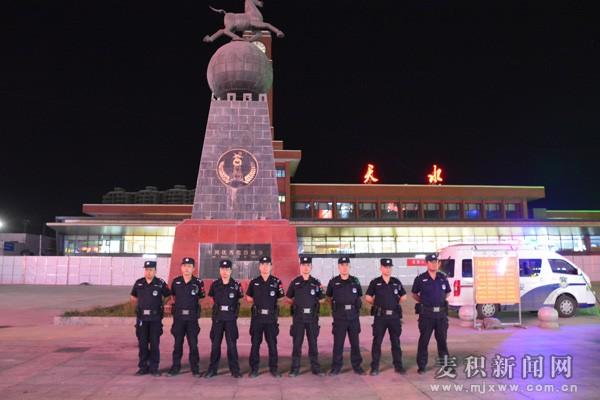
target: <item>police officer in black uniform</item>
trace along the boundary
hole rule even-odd
[[[180,372],[184,338],[187,337],[189,349],[189,358],[190,368],[194,376],[200,376],[199,365],[198,336],[200,329],[198,322],[200,315],[200,309],[199,300],[205,297],[204,285],[203,281],[194,276],[193,273],[195,262],[193,258],[186,257],[182,259],[181,266],[182,276],[178,276],[172,281],[171,288],[173,299],[172,311],[173,321],[171,332],[174,337],[173,364],[167,375],[172,376],[176,375]]]
[[[272,265],[270,256],[262,256],[259,260],[259,269],[260,275],[249,282],[246,294],[246,300],[252,305],[251,309],[252,313],[250,328],[251,344],[251,349],[249,359],[250,368],[249,377],[257,377],[259,366],[259,350],[264,336],[268,346],[269,359],[268,363],[270,372],[273,377],[281,377],[278,368],[277,337],[279,333],[278,315],[279,311],[278,299],[284,296],[284,292],[281,281],[271,274]]]
[[[350,266],[350,258],[345,256],[338,259],[338,269],[340,274],[329,281],[326,294],[331,300],[333,315],[333,332],[334,338],[332,364],[331,368],[330,375],[338,375],[341,371],[343,363],[343,348],[346,335],[347,333],[351,347],[351,362],[354,372],[359,375],[364,375],[365,373],[361,365],[362,361],[362,357],[360,351],[359,334],[361,330],[359,316],[360,314],[362,290],[359,279],[349,274]]]
[[[155,376],[160,376],[159,368],[160,356],[159,344],[162,333],[163,304],[164,299],[170,296],[170,291],[167,284],[161,279],[156,277],[156,261],[145,261],[144,266],[144,277],[137,280],[134,284],[130,294],[132,303],[136,306],[136,335],[138,340],[139,350],[139,359],[137,375],[144,375],[149,373]]]
[[[393,361],[395,372],[402,374],[406,373],[402,363],[402,354],[400,344],[402,310],[400,302],[406,300],[406,292],[400,280],[391,276],[393,264],[392,259],[386,258],[380,259],[380,266],[381,276],[372,280],[366,292],[365,300],[372,305],[371,313],[374,317],[373,328],[372,358],[370,375],[374,376],[379,374],[379,366],[381,355],[381,346],[386,330],[389,332]]]
[[[214,300],[212,319],[212,325],[210,333],[210,338],[212,342],[209,367],[204,377],[211,378],[217,375],[221,353],[221,344],[224,335],[227,343],[227,355],[229,367],[232,376],[239,379],[241,376],[238,358],[237,346],[236,342],[239,336],[237,324],[237,319],[239,311],[239,302],[243,295],[242,286],[231,277],[232,267],[232,262],[229,260],[222,260],[219,265],[220,278],[212,282],[208,295]]]
[[[300,256],[300,269],[301,275],[292,280],[287,290],[286,296],[294,302],[291,307],[293,320],[290,329],[290,334],[293,339],[292,362],[291,370],[288,375],[294,377],[299,375],[302,346],[305,334],[308,340],[309,356],[312,373],[319,376],[323,376],[318,358],[318,352],[317,339],[320,330],[319,321],[320,302],[325,296],[321,282],[310,274],[312,267],[312,258],[308,256]]]
[[[412,293],[414,298],[417,302],[415,309],[419,317],[418,323],[420,334],[418,344],[417,357],[418,373],[421,374],[425,373],[428,359],[428,353],[427,349],[432,334],[434,331],[437,344],[438,356],[441,358],[448,356],[447,339],[448,321],[447,312],[448,314],[447,299],[451,291],[450,286],[445,274],[438,271],[439,267],[439,261],[436,254],[430,254],[426,256],[427,267],[427,271],[417,276],[414,281],[412,288]]]

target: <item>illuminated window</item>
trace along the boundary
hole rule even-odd
[[[302,219],[311,219],[312,217],[311,206],[310,202],[294,202],[293,205],[292,212],[292,216],[293,218]]]
[[[285,172],[285,168],[281,167],[277,167],[276,170],[276,177],[279,178],[284,178],[286,176]]]
[[[519,268],[521,277],[526,277],[534,275],[539,274],[541,269],[541,259],[519,259]]]
[[[480,219],[481,217],[481,204],[477,203],[466,203],[464,207],[464,218],[473,220],[474,219]]]
[[[399,217],[399,207],[397,202],[386,202],[380,204],[380,218],[384,220],[397,220]]]
[[[470,259],[463,259],[462,262],[462,277],[465,278],[469,277],[473,277],[472,266],[472,260]]]
[[[499,219],[502,217],[501,212],[501,205],[498,203],[486,203],[485,205],[486,219]]]
[[[403,203],[402,211],[403,213],[403,217],[404,219],[413,220],[419,219],[419,203]]]
[[[173,246],[174,238],[173,236],[160,236],[156,237],[156,250],[157,254],[171,254]]]
[[[127,253],[133,253],[133,236],[125,236],[124,239],[124,252]]]
[[[461,216],[460,209],[460,203],[445,203],[444,206],[444,213],[445,219],[452,220],[459,220]]]
[[[155,254],[157,253],[156,240],[156,236],[146,236],[145,239],[144,245],[144,249],[143,253],[150,254]]]
[[[441,260],[440,271],[444,273],[449,277],[454,277],[455,264],[455,260],[453,259],[443,259],[445,260]]]
[[[522,217],[521,204],[519,203],[507,203],[505,206],[506,214],[506,218],[509,219],[521,219]]]
[[[567,274],[572,275],[578,275],[578,270],[569,263],[561,259],[547,259],[550,264],[553,273]]]
[[[375,203],[359,203],[358,206],[358,215],[359,219],[364,220],[372,220],[376,219],[376,214],[377,204]]]
[[[286,199],[285,195],[279,195],[278,198],[279,203],[285,203]]]
[[[424,204],[424,218],[427,219],[439,219],[441,218],[440,205],[439,203],[428,203]]]
[[[339,202],[337,203],[336,204],[336,213],[337,219],[354,219],[354,203],[346,202]]]
[[[593,252],[600,252],[600,236],[590,236],[591,250]]]
[[[316,202],[315,201],[314,206],[316,213],[318,219],[333,219],[333,202]]]
[[[145,237],[143,236],[134,236],[133,239],[133,253],[142,254],[146,253],[145,252]]]

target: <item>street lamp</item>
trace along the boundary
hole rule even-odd
[[[4,225],[4,223],[1,219],[0,221],[0,229],[2,229]]]

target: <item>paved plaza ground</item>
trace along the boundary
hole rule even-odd
[[[184,373],[176,377],[134,376],[137,366],[137,344],[132,324],[101,326],[65,326],[53,324],[53,317],[67,310],[88,308],[99,305],[112,305],[127,300],[129,287],[72,286],[12,286],[0,286],[0,398],[5,399],[175,399],[184,398],[229,399],[394,399],[499,398],[567,398],[598,399],[600,381],[600,317],[591,315],[562,320],[560,330],[543,330],[537,327],[536,314],[524,314],[526,328],[511,327],[501,330],[479,331],[459,326],[457,317],[451,318],[448,343],[451,354],[458,357],[459,366],[457,379],[435,379],[435,340],[430,343],[430,370],[424,375],[418,375],[415,360],[418,332],[412,301],[404,305],[405,317],[401,339],[404,363],[409,373],[403,376],[393,373],[388,339],[383,346],[382,373],[376,377],[355,375],[351,371],[346,347],[344,374],[334,377],[317,377],[310,374],[307,360],[303,358],[302,375],[293,379],[285,376],[290,366],[291,340],[289,333],[290,318],[280,319],[281,333],[279,337],[280,369],[285,374],[279,379],[271,377],[266,368],[266,347],[262,349],[261,375],[255,379],[230,377],[223,359],[219,376],[210,380],[192,377],[185,363],[188,353],[184,353]],[[496,379],[491,376],[491,359],[497,355],[516,357],[515,379]],[[325,371],[330,366],[332,342],[331,318],[322,318],[319,347],[322,365]],[[521,377],[521,360],[526,355],[545,355],[543,377],[539,379]],[[551,355],[559,356],[572,355],[572,378],[566,379],[563,375],[551,378]],[[487,356],[486,375],[467,378],[463,360],[470,355]],[[365,370],[370,366],[371,317],[361,317],[361,345]],[[248,356],[250,345],[247,319],[240,319],[240,337],[238,344],[243,372],[248,372]],[[161,367],[162,371],[169,369],[173,339],[169,332],[170,320],[166,319],[161,344]],[[200,338],[201,367],[205,371],[208,360],[210,319],[202,319]],[[504,390],[519,390],[511,393],[500,393],[502,383],[518,385]]]

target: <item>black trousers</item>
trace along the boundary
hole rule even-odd
[[[438,318],[431,318],[419,316],[418,324],[420,335],[418,343],[417,356],[417,363],[418,367],[423,369],[426,367],[428,359],[428,346],[432,333],[435,332],[435,338],[437,343],[438,357],[442,358],[448,355],[447,341],[448,319],[445,315]]]
[[[319,335],[320,329],[318,321],[311,322],[297,321],[295,319],[290,327],[290,335],[292,336],[293,340],[292,361],[291,370],[299,370],[300,366],[302,347],[305,334],[308,342],[308,353],[311,366],[311,371],[317,373],[322,372],[318,358],[318,350],[317,339]]]
[[[402,330],[400,317],[392,318],[383,318],[375,317],[372,327],[373,329],[372,356],[371,369],[378,369],[379,367],[381,356],[381,346],[387,329],[388,330],[391,346],[393,362],[395,368],[402,368],[402,354],[400,344],[400,337]]]
[[[199,335],[200,329],[197,319],[191,320],[183,320],[179,318],[174,318],[171,332],[174,337],[173,363],[172,368],[179,370],[181,367],[181,361],[183,354],[183,346],[184,338],[187,338],[187,341],[189,349],[189,359],[190,369],[193,371],[199,371],[198,335]]]
[[[251,370],[258,370],[260,357],[259,350],[264,336],[268,346],[268,352],[269,356],[268,361],[269,369],[272,371],[276,371],[278,362],[277,341],[277,337],[279,333],[279,324],[276,322],[263,322],[252,318],[250,327],[251,345],[251,349],[249,359],[249,363]]]
[[[356,370],[361,367],[362,359],[360,351],[359,334],[361,330],[359,318],[348,320],[336,319],[334,318],[332,331],[334,338],[332,364],[331,369],[334,370],[341,369],[343,364],[343,349],[346,335],[348,335],[351,348],[351,362],[352,368]]]
[[[159,351],[160,337],[163,332],[161,320],[151,321],[143,321],[137,318],[136,323],[136,336],[138,340],[139,354],[139,360],[138,367],[141,369],[148,370],[152,372],[158,371],[160,359],[160,349]]]
[[[237,324],[237,320],[227,321],[217,321],[213,320],[210,333],[211,345],[210,363],[208,370],[216,372],[218,371],[221,354],[221,345],[223,336],[225,336],[227,347],[227,356],[229,367],[231,373],[239,373],[240,371],[237,348],[237,341],[239,334]]]

